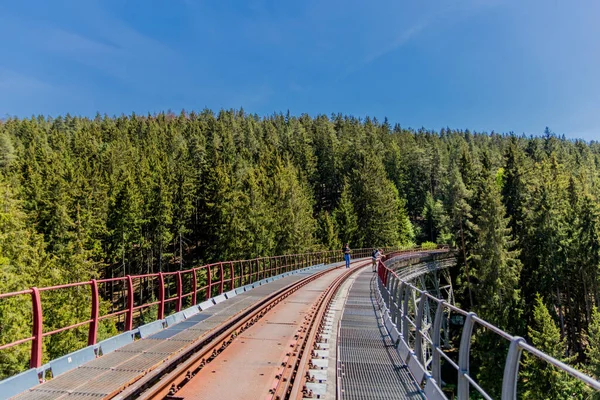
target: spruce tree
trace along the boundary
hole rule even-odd
[[[335,224],[333,218],[328,212],[324,211],[319,215],[318,222],[317,233],[317,237],[326,250],[327,249],[331,250],[341,248],[337,233],[335,230]]]
[[[521,375],[523,379],[522,392],[523,399],[583,399],[585,389],[580,382],[535,356],[525,353]],[[533,311],[533,320],[528,328],[530,341],[533,346],[551,356],[563,362],[571,361],[566,355],[566,342],[561,337],[560,331],[553,320],[540,295],[536,294]]]
[[[333,213],[333,218],[335,222],[335,226],[340,242],[344,244],[349,242],[354,248],[357,241],[358,219],[353,205],[350,187],[347,180],[345,180],[342,192],[336,208]]]
[[[514,250],[514,242],[511,238],[511,231],[508,226],[509,220],[505,215],[505,209],[501,201],[500,189],[494,178],[494,175],[490,173],[480,181],[482,197],[482,206],[478,213],[478,224],[475,230],[477,236],[472,250],[473,268],[473,273],[477,278],[477,283],[474,287],[478,315],[504,329],[519,328],[513,324],[518,318],[521,307],[518,286],[521,268],[521,263],[518,258],[519,252]]]
[[[600,313],[595,306],[592,309],[591,318],[588,327],[586,336],[587,340],[587,347],[585,353],[587,358],[586,367],[587,372],[598,380],[600,377]],[[600,394],[596,394],[596,398],[600,398]]]

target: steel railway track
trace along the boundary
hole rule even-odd
[[[283,300],[307,284],[334,270],[333,268],[314,274],[275,292],[226,322],[212,334],[188,350],[155,369],[120,393],[110,398],[121,400],[132,399],[179,399],[177,392],[208,364],[212,361],[234,341],[236,337],[253,325]],[[300,399],[305,393],[306,374],[310,365],[312,349],[321,327],[324,314],[331,300],[345,279],[360,268],[365,266],[371,261],[355,261],[353,267],[335,279],[329,287],[320,296],[303,322],[295,339],[294,348],[282,363],[274,380],[271,392],[265,396],[269,399]]]

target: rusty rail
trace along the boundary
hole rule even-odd
[[[272,294],[249,309],[226,322],[215,330],[213,334],[194,345],[187,351],[168,361],[160,367],[150,372],[144,377],[113,398],[118,400],[139,399],[162,399],[172,396],[176,396],[177,391],[195,376],[205,365],[209,363],[231,344],[236,337],[255,323],[280,302],[305,285],[334,270],[333,268],[315,273]]]
[[[83,326],[88,325],[87,345],[97,344],[99,322],[108,319],[123,318],[121,329],[127,331],[133,329],[135,324],[134,319],[135,314],[141,315],[142,310],[157,305],[157,319],[163,319],[167,313],[167,305],[173,304],[172,312],[180,312],[187,300],[190,306],[224,292],[281,273],[321,263],[328,264],[342,260],[342,253],[338,250],[325,251],[257,258],[248,260],[227,261],[214,263],[180,271],[132,275],[71,283],[39,288],[35,287],[10,293],[0,293],[0,300],[16,297],[22,298],[24,302],[31,304],[32,316],[31,324],[32,334],[27,337],[17,339],[9,343],[0,343],[0,352],[31,341],[30,368],[40,368],[43,363],[43,338]],[[75,288],[89,289],[90,318],[65,326],[57,327],[45,331],[43,314],[44,310],[44,293],[55,292]],[[102,298],[113,305],[124,303],[123,308],[102,315],[100,306]],[[353,257],[358,258],[371,256],[371,248],[353,250]],[[107,298],[108,287],[121,294],[118,301],[113,298]],[[136,293],[137,288],[146,288],[146,293]],[[169,295],[170,287],[174,287],[174,295]]]

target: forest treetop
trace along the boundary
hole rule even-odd
[[[70,117],[9,118],[0,123],[0,292],[88,279],[186,268],[208,262],[292,253],[321,249],[339,249],[344,241],[354,248],[403,245],[425,241],[447,243],[457,248],[460,266],[452,274],[459,304],[506,330],[533,338],[527,327],[557,324],[560,334],[553,348],[563,346],[568,356],[593,365],[595,354],[588,338],[589,327],[597,327],[595,307],[599,307],[600,224],[599,187],[600,143],[560,138],[547,129],[541,137],[444,129],[437,131],[407,129],[368,117],[361,119],[343,115],[296,116],[277,114],[261,118],[238,110],[189,112],[90,118]],[[494,382],[493,356],[474,361],[480,376]],[[19,317],[0,304],[0,319],[19,325]],[[18,336],[20,329],[0,331],[2,339]],[[75,317],[65,312],[56,324]],[[5,364],[19,363],[17,355]]]

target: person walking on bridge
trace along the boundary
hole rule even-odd
[[[345,264],[346,262],[346,268],[349,268],[350,266],[350,258],[351,250],[348,243],[346,243],[343,248],[342,250],[344,254]]]
[[[381,249],[375,249],[372,254],[372,272],[376,272],[377,268],[377,264],[382,255]]]

